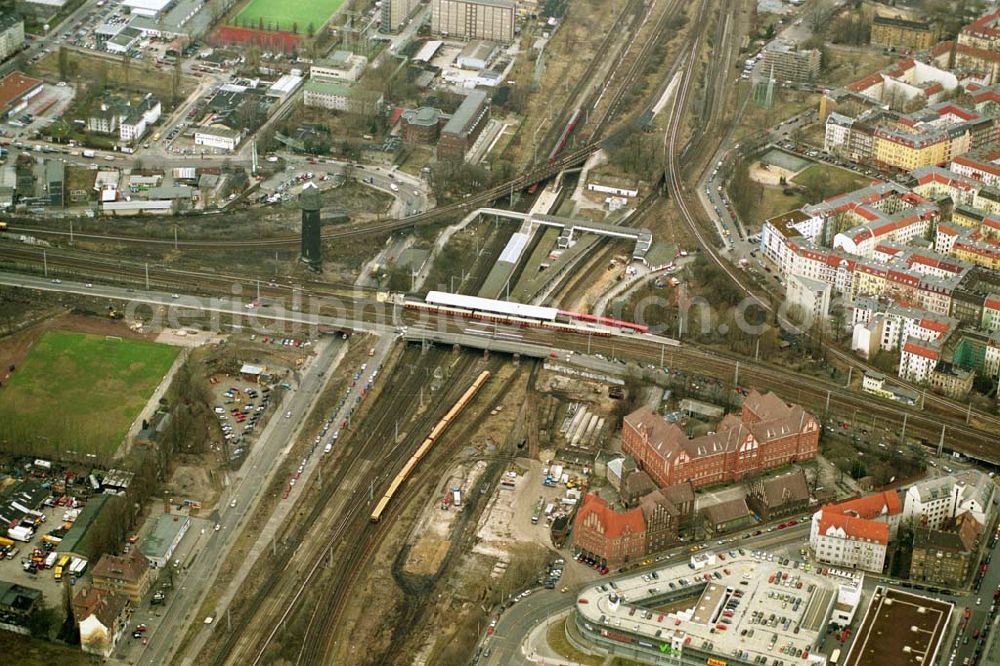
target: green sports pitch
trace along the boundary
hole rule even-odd
[[[178,348],[146,341],[54,330],[49,330],[35,341],[27,356],[0,392],[0,448],[17,453],[28,453],[44,457],[79,459],[89,453],[108,459],[116,452],[133,422],[147,402],[179,353]]]
[[[252,0],[236,17],[235,26],[258,29],[263,21],[264,29],[281,30],[293,33],[293,27],[297,27],[297,33],[307,35],[311,24],[314,31],[318,31],[342,5],[345,0]]]

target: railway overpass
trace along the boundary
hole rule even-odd
[[[526,356],[578,354],[594,355],[620,363],[632,362],[631,370],[651,381],[662,379],[664,368],[696,377],[732,378],[723,382],[774,391],[789,401],[802,404],[815,413],[866,424],[877,418],[881,424],[892,426],[901,437],[919,438],[932,445],[942,441],[945,447],[995,465],[1000,463],[1000,452],[996,448],[994,417],[980,416],[966,424],[966,414],[927,403],[922,411],[858,392],[824,376],[816,376],[752,361],[714,349],[704,350],[689,345],[673,346],[656,336],[628,334],[607,336],[564,333],[542,328],[520,328],[491,324],[473,324],[466,318],[457,319],[375,303],[354,307],[357,303],[316,298],[318,307],[328,302],[330,307],[291,311],[278,306],[265,310],[247,310],[245,302],[227,298],[199,298],[146,290],[142,291],[69,281],[56,283],[41,277],[0,272],[0,285],[110,299],[178,313],[174,318],[180,318],[184,311],[214,315],[218,331],[235,328],[224,316],[243,322],[240,326],[279,335],[292,325],[299,333],[318,332],[324,327],[367,332],[378,335],[396,335],[402,325],[407,327],[407,338],[445,344],[459,344],[506,353],[519,353]],[[171,316],[163,316],[163,324],[172,324]]]

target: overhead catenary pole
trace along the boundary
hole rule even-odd
[[[46,278],[48,276],[47,263],[47,256],[46,251],[47,250],[43,249],[43,273]]]
[[[149,274],[149,270],[148,263],[149,262],[145,263],[145,287],[147,291],[150,289]]]

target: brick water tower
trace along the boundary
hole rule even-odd
[[[321,241],[321,221],[320,217],[321,205],[318,187],[312,182],[307,182],[299,196],[299,202],[302,213],[301,260],[307,264],[310,269],[318,272],[322,270]]]

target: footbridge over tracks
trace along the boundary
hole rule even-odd
[[[479,208],[471,215],[493,216],[499,219],[510,219],[522,222],[527,221],[534,225],[558,228],[562,230],[559,241],[561,247],[568,247],[576,233],[591,233],[596,235],[622,239],[633,239],[636,243],[632,258],[642,259],[651,247],[653,240],[651,231],[575,218],[542,214],[526,213],[495,208]]]

